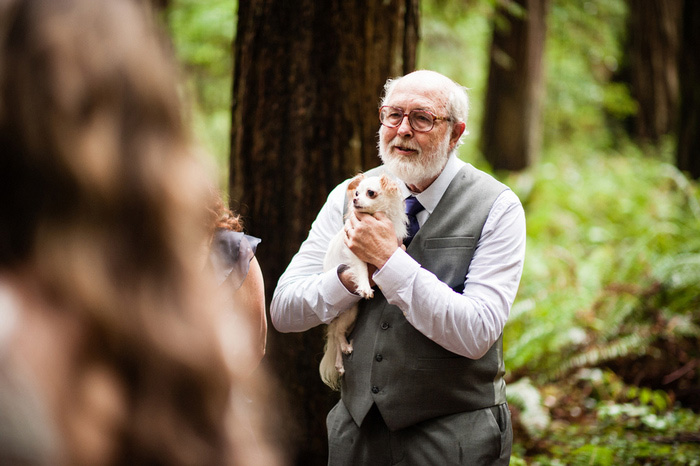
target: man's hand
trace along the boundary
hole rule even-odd
[[[392,223],[383,212],[379,212],[373,215],[353,212],[346,221],[345,226],[346,235],[345,243],[358,258],[380,270],[400,245]],[[374,270],[370,269],[370,277]]]

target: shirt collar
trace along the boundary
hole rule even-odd
[[[456,155],[451,155],[449,158],[445,167],[436,180],[427,188],[423,192],[415,194],[410,191],[402,181],[400,187],[405,198],[414,195],[425,209],[431,214],[436,207],[442,197],[453,179],[466,163],[462,160],[458,159]]]

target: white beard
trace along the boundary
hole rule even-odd
[[[393,174],[405,183],[409,185],[420,185],[427,181],[432,181],[441,173],[449,157],[449,151],[450,135],[448,132],[442,142],[441,140],[433,152],[429,152],[423,151],[416,145],[412,142],[404,141],[397,135],[392,140],[387,143],[383,143],[380,134],[379,151],[379,155],[385,167]],[[389,150],[394,145],[398,145],[418,151],[411,156],[393,155]]]

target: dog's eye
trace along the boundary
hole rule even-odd
[[[368,190],[367,192],[367,196],[370,198],[372,198],[376,197],[376,192],[372,190]]]
[[[359,196],[360,192],[359,194],[359,190],[356,190],[355,192],[355,196]]]

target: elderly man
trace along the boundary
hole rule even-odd
[[[439,73],[423,70],[387,82],[380,112],[379,151],[383,164],[367,174],[386,172],[400,180],[410,217],[420,227],[406,245],[400,245],[385,215],[356,214],[343,223],[346,181],[332,191],[314,223],[308,237],[280,279],[271,304],[272,323],[281,332],[299,332],[329,321],[359,302],[358,320],[350,336],[354,341],[354,353],[344,358],[345,373],[342,379],[341,399],[328,415],[329,465],[456,464],[484,465],[509,464],[513,433],[505,393],[502,333],[520,282],[525,250],[525,220],[521,203],[512,191],[492,177],[457,158],[456,149],[465,133],[468,103],[465,89]],[[361,301],[342,267],[323,273],[322,261],[330,239],[343,227],[347,230],[346,243],[355,254],[370,265],[377,290],[373,299]]]

